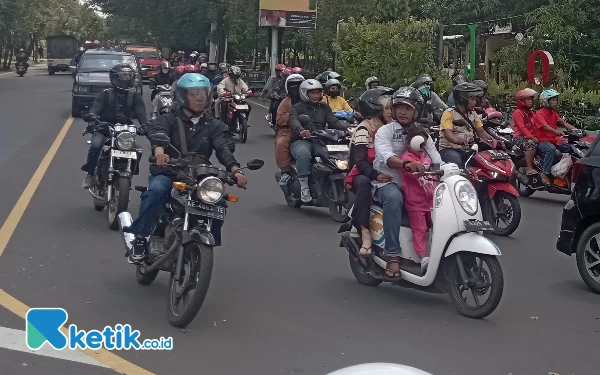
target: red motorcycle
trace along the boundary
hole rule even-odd
[[[503,236],[509,236],[518,228],[521,218],[521,207],[518,199],[519,193],[510,182],[515,170],[515,166],[508,153],[502,150],[503,145],[493,138],[489,140],[480,140],[474,149],[474,153],[469,160],[466,168],[471,180],[477,191],[481,206],[484,220],[490,222],[494,229],[495,234]]]

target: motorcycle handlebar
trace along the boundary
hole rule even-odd
[[[233,174],[229,173],[225,181],[229,186],[233,186],[237,184],[237,177]],[[170,158],[168,164],[167,162],[167,166],[176,167],[181,167],[180,163],[180,159],[172,158]],[[155,165],[156,165],[156,157],[154,156],[149,156],[149,162]]]

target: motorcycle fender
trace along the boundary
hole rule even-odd
[[[331,181],[344,180],[345,180],[346,177],[343,174],[339,173],[335,173],[328,176]]]
[[[207,230],[202,228],[193,228],[193,229],[184,234],[182,244],[184,245],[192,241],[196,241],[204,244],[208,246],[215,246],[215,242],[213,234]]]
[[[504,191],[510,194],[518,197],[520,195],[517,190],[513,185],[508,182],[493,182],[495,183],[488,184],[488,195],[490,199],[493,199],[495,195],[498,191]]]
[[[466,252],[482,254],[494,256],[500,256],[501,252],[494,242],[477,233],[464,233],[464,234],[454,237],[448,246],[444,256],[447,257],[459,252]]]
[[[115,170],[113,173],[117,176],[114,178],[116,178],[120,177],[131,178],[131,173],[127,171],[123,170]]]

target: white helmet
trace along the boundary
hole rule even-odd
[[[369,363],[349,367],[332,372],[326,375],[432,375],[432,374],[416,368],[402,365],[387,363]]]
[[[301,84],[305,79],[302,75],[298,74],[291,74],[286,80],[285,86],[286,84],[286,90],[290,91],[289,90],[289,87],[290,83],[299,83]]]
[[[323,88],[322,84],[318,81],[314,79],[308,79],[303,82],[300,86],[300,97],[302,101],[307,102],[309,101],[308,92],[308,91],[315,90],[323,90]]]

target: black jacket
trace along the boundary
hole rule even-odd
[[[166,85],[172,85],[175,80],[175,78],[173,74],[169,73],[165,74],[162,71],[157,74],[153,76],[154,81],[155,81],[157,86],[168,84]]]
[[[198,124],[194,124],[181,108],[176,111],[168,114],[159,116],[148,125],[147,130],[147,136],[157,133],[163,133],[168,135],[174,147],[181,151],[181,145],[177,118],[182,119],[185,130],[188,152],[200,154],[208,159],[212,156],[214,150],[218,160],[229,172],[234,165],[239,165],[228,145],[229,135],[227,126],[218,120],[206,115],[199,120]],[[157,175],[163,174],[168,175],[174,175],[173,171],[167,168],[150,165],[150,174]],[[170,148],[166,148],[165,151],[171,158],[177,158],[178,154]]]
[[[300,131],[307,130],[313,131],[326,129],[327,127],[341,130],[345,130],[349,127],[347,124],[337,119],[327,104],[323,102],[320,102],[316,104],[303,102],[300,102],[292,107],[290,114],[290,121],[292,137],[292,142],[302,139],[300,136]],[[298,116],[304,114],[310,117],[311,121],[308,128],[303,127],[298,118]]]
[[[133,124],[131,119],[134,114],[141,125],[147,124],[147,117],[145,105],[142,96],[134,91],[125,95],[120,95],[112,88],[104,91],[97,96],[89,112],[98,115],[101,121],[110,123]],[[111,104],[110,100],[111,95],[114,100]],[[128,98],[130,94],[132,97]]]
[[[17,53],[15,57],[17,62],[25,62],[29,59],[27,59],[27,55],[24,53]]]

